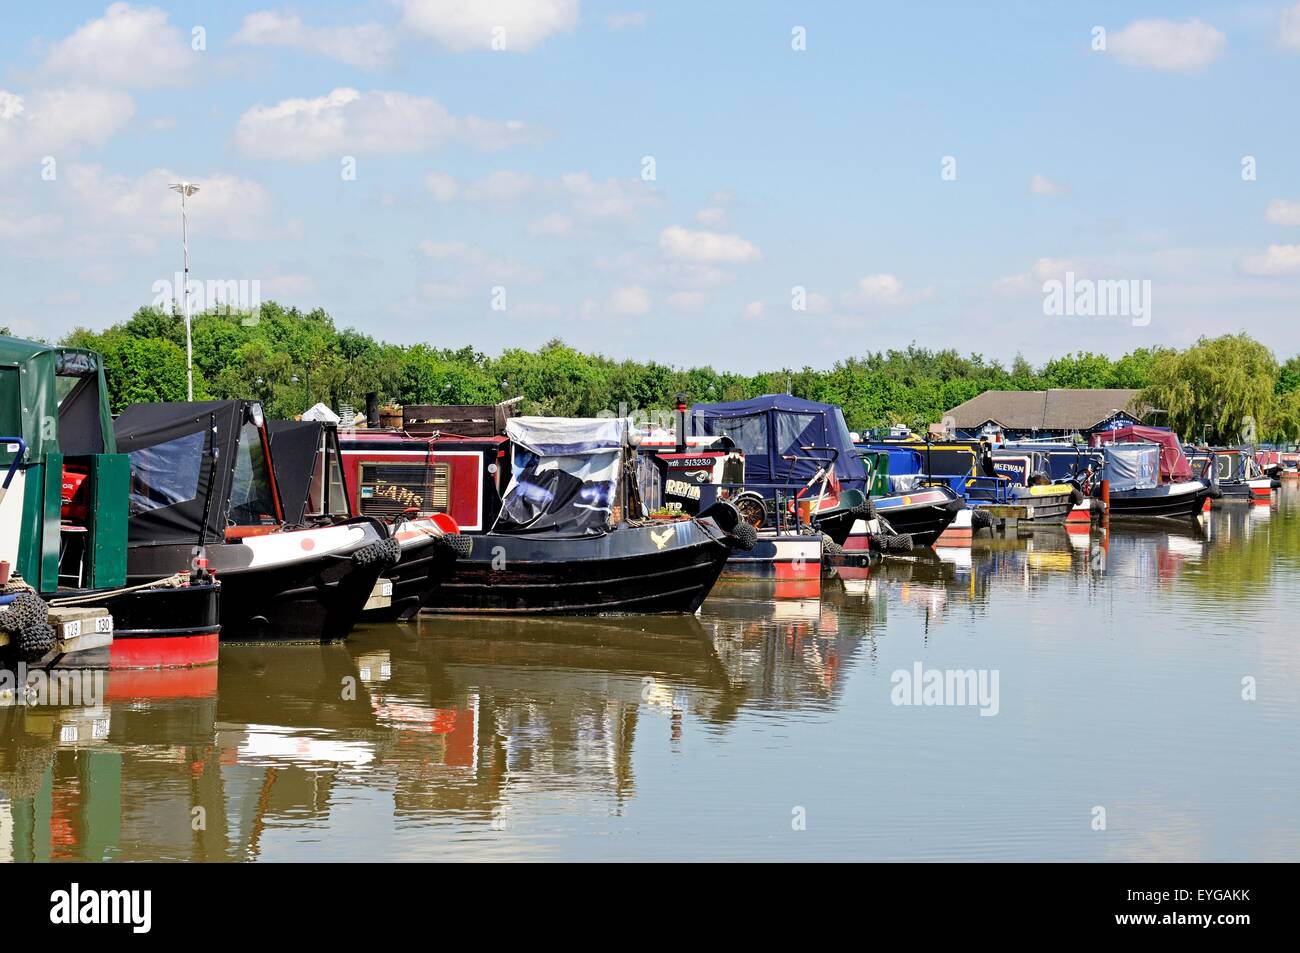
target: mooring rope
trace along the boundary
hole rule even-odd
[[[188,582],[189,576],[188,572],[179,572],[171,576],[138,585],[106,591],[99,591],[83,596],[73,596],[49,599],[48,604],[52,607],[62,607],[103,600],[136,591],[158,588],[180,588]]]

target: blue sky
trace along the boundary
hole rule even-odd
[[[561,337],[584,350],[741,370],[813,364],[910,343],[1035,360],[1083,348],[1118,354],[1142,345],[1187,345],[1201,335],[1247,330],[1286,358],[1300,349],[1300,5],[1067,4],[599,3],[588,0],[380,0],[351,4],[43,4],[7,8],[0,48],[0,325],[44,337],[123,320],[180,267],[179,214],[168,180],[198,181],[189,221],[194,278],[259,282],[262,297],[330,311],[339,322],[389,340],[498,351]],[[1150,316],[1045,316],[1043,283],[1070,272],[1080,280],[1150,282]]]

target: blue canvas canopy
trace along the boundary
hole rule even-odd
[[[866,471],[856,452],[840,408],[783,394],[766,395],[743,401],[694,405],[691,411],[691,433],[696,436],[728,436],[745,455],[746,484],[804,484],[834,457],[835,473],[843,487],[866,491]],[[838,450],[838,456],[823,448]]]

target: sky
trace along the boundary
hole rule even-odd
[[[212,288],[330,313],[336,321],[388,341],[498,352],[559,338],[587,352],[746,372],[784,366],[826,368],[847,357],[911,344],[1037,362],[1082,349],[1117,355],[1141,346],[1187,346],[1201,336],[1247,330],[1285,360],[1300,348],[1300,4],[1091,3],[603,2],[580,0],[365,0],[355,3],[3,3],[0,12],[0,327],[52,339],[77,326],[101,329],[171,295],[182,263],[180,199],[167,185],[192,180],[187,229],[196,302]]]

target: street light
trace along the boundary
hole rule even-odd
[[[188,182],[169,184],[169,189],[178,192],[181,198],[183,255],[184,261],[184,309],[186,336],[187,376],[187,400],[193,402],[192,334],[188,287],[188,272],[187,219],[186,198],[199,191],[199,185]]]

